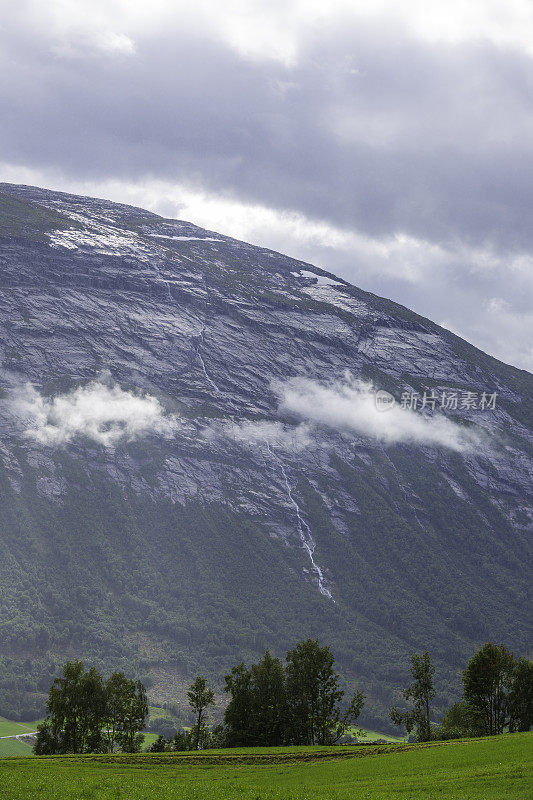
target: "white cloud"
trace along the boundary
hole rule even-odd
[[[12,1],[11,16],[24,19],[26,25],[34,27],[60,47],[81,33],[90,37],[105,31],[119,30],[129,38],[144,35],[155,36],[167,31],[197,33],[222,42],[246,59],[277,61],[287,66],[296,63],[306,40],[311,36],[319,36],[325,27],[340,21],[346,24],[377,24],[393,33],[397,29],[408,32],[422,41],[456,43],[468,41],[489,41],[501,46],[533,52],[530,30],[533,24],[533,6],[529,0],[425,0],[405,0],[401,4],[394,0],[331,0],[326,4],[321,0],[226,0],[225,4],[210,0],[181,0],[180,4],[167,0],[152,0],[148,3],[137,0],[50,0],[45,4],[37,0]]]
[[[94,56],[99,57],[103,54],[123,56],[130,56],[135,54],[136,50],[135,42],[127,35],[104,30],[95,32],[92,36],[82,35],[73,35],[62,38],[51,46],[51,51],[54,56],[60,59],[73,59]]]
[[[485,306],[489,312],[493,313],[497,313],[506,312],[509,310],[509,305],[507,301],[497,297],[493,297],[486,301]]]
[[[115,53],[126,55],[131,55],[135,53],[135,42],[129,36],[111,31],[101,31],[95,38],[95,43],[98,48],[104,52]]]
[[[67,443],[78,437],[85,437],[105,446],[112,446],[122,439],[131,440],[151,434],[171,436],[178,425],[178,420],[165,412],[158,399],[150,395],[135,395],[116,386],[95,381],[89,384],[53,398],[43,397],[30,383],[18,394],[14,401],[15,410],[24,419],[26,436],[42,444],[59,445]]]
[[[204,191],[186,184],[153,179],[134,183],[115,180],[91,181],[69,180],[54,173],[37,171],[0,162],[0,174],[5,182],[32,184],[83,195],[101,197],[118,202],[132,204],[167,217],[183,219],[205,228],[257,245],[274,249],[325,268],[335,270],[335,253],[346,259],[351,258],[358,266],[360,274],[391,276],[401,275],[403,280],[413,284],[423,277],[428,264],[431,263],[433,281],[436,269],[442,268],[453,255],[440,246],[402,233],[380,238],[367,236],[357,231],[343,229],[319,219],[311,219],[304,214],[240,201],[235,198]],[[349,280],[355,279],[344,270],[337,273]],[[468,253],[461,251],[461,258],[468,260]]]
[[[279,399],[279,411],[292,413],[307,421],[342,431],[352,431],[360,435],[375,438],[387,444],[402,442],[434,446],[441,446],[458,451],[464,451],[480,444],[480,435],[454,423],[439,413],[430,417],[395,405],[385,411],[377,410],[373,385],[354,380],[348,372],[343,379],[327,383],[304,378],[294,378],[287,381],[274,383],[273,388]]]

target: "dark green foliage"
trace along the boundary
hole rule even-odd
[[[55,729],[50,721],[46,720],[37,726],[37,732],[33,749],[34,755],[47,755],[62,753],[62,744],[60,740],[59,732]]]
[[[390,711],[391,720],[397,725],[404,725],[410,735],[413,728],[416,732],[415,739],[420,742],[432,740],[431,719],[431,704],[436,694],[434,686],[434,678],[435,668],[428,652],[421,654],[412,654],[410,671],[414,682],[402,691],[403,697],[406,701],[412,700],[412,708],[402,711],[393,706]]]
[[[463,675],[464,698],[483,720],[484,734],[489,735],[494,735],[502,733],[507,722],[508,712],[508,695],[512,681],[514,662],[513,656],[503,644],[497,645],[492,642],[488,642],[471,658]]]
[[[256,746],[261,745],[272,746],[282,744],[286,738],[287,718],[285,676],[283,667],[279,659],[273,658],[268,649],[261,660],[247,669],[243,663],[236,666],[225,678],[225,690],[231,698],[225,711],[226,736],[229,746]]]
[[[147,748],[147,752],[181,752],[211,749],[215,748],[218,749],[228,747],[227,734],[226,729],[221,725],[215,726],[210,730],[204,722],[200,729],[200,735],[197,748],[196,736],[197,726],[188,731],[181,729],[172,736],[168,737],[160,734],[156,740]]]
[[[200,744],[201,738],[206,735],[207,714],[206,709],[215,703],[214,692],[207,685],[205,678],[198,676],[191,686],[187,694],[191,708],[196,716],[196,722],[194,728],[194,749],[198,751]]]
[[[217,749],[227,748],[229,746],[226,731],[223,725],[217,725],[212,728],[209,734],[209,739],[206,744],[206,748]]]
[[[114,752],[116,745],[121,743],[121,739],[128,727],[128,719],[131,707],[135,698],[136,690],[135,681],[129,679],[121,672],[115,672],[108,680],[105,685],[105,706],[104,721],[106,732],[106,743],[108,752]]]
[[[175,752],[193,751],[217,748],[224,748],[229,746],[227,741],[226,730],[222,725],[215,726],[210,730],[205,722],[200,728],[200,732],[197,743],[197,725],[195,725],[188,731],[181,729],[172,737],[166,738],[160,735],[152,747],[161,745],[156,743],[160,740],[164,741],[166,751]]]
[[[252,710],[252,699],[253,695],[251,683],[251,670],[247,669],[244,662],[232,668],[229,674],[225,676],[225,691],[231,696],[225,711],[224,718],[229,746],[234,747],[249,746],[253,743],[254,733]]]
[[[339,688],[339,677],[334,669],[334,657],[328,647],[321,647],[316,640],[307,639],[287,653],[285,669],[278,658],[273,658],[268,650],[260,661],[248,668],[242,663],[233,668],[230,674],[226,675],[226,690],[231,696],[225,712],[226,738],[228,746],[274,746],[284,744],[332,744],[342,736],[349,725],[356,722],[364,703],[364,695],[359,692],[355,693],[347,709],[342,713],[339,706],[345,692]]]
[[[485,735],[495,735],[503,732],[507,725],[510,731],[528,731],[533,724],[533,662],[523,658],[516,659],[503,644],[497,645],[493,642],[488,642],[471,658],[463,675],[464,698],[481,718]]]
[[[119,723],[120,727],[116,737],[122,751],[131,753],[140,751],[144,738],[140,732],[144,727],[148,713],[148,703],[145,688],[141,682],[125,679],[118,693]]]
[[[339,678],[333,668],[334,657],[329,648],[320,646],[317,640],[306,639],[287,653],[286,680],[287,705],[290,724],[289,738],[295,744],[328,744],[334,738],[340,715],[338,705],[344,693],[339,688]]]
[[[433,733],[433,737],[438,740],[443,740],[475,737],[483,735],[484,731],[483,719],[464,699],[453,704],[442,718],[440,723]]]
[[[508,700],[509,720],[509,729],[512,731],[529,731],[533,724],[533,662],[522,657],[515,661]]]
[[[528,731],[533,725],[533,663],[524,658],[516,659],[503,644],[497,645],[489,641],[471,658],[463,674],[463,699],[449,708],[435,732],[435,738],[445,739],[502,734],[506,728],[509,732]]]
[[[118,745],[125,752],[139,752],[143,739],[139,732],[143,728],[148,712],[146,693],[141,682],[128,679],[121,673],[115,673],[105,682],[94,667],[85,670],[83,663],[78,660],[64,664],[61,678],[55,679],[49,691],[46,720],[38,727],[34,751],[38,754],[113,752]]]
[[[285,674],[281,661],[271,656],[267,649],[262,659],[258,663],[251,665],[251,687],[252,699],[251,708],[252,724],[255,730],[255,745],[266,745],[275,746],[283,743],[286,727],[286,710],[287,706]]]
[[[147,752],[151,752],[158,753],[167,751],[169,748],[166,740],[163,735],[159,735],[157,739],[147,748]]]
[[[92,667],[86,671],[81,661],[65,663],[61,677],[55,679],[50,689],[47,704],[47,717],[45,723],[39,727],[34,748],[36,753],[76,753],[101,752],[104,744],[102,731],[105,711],[105,690],[101,675]]]
[[[181,729],[173,736],[169,746],[170,749],[176,751],[188,751],[194,749],[194,739],[193,741],[192,731],[186,731]]]
[[[169,717],[159,717],[150,721],[147,727],[147,731],[163,735],[167,739],[172,739],[178,731],[179,726],[178,719]]]

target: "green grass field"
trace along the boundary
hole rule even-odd
[[[17,755],[33,755],[31,743],[23,740],[19,741],[13,738],[9,739],[1,737],[13,737],[36,729],[37,725],[43,720],[38,720],[31,722],[19,723],[0,717],[0,758]],[[158,738],[157,734],[148,732],[144,732],[144,736],[143,751]],[[151,707],[150,712],[155,712],[152,717],[164,716],[166,712],[162,709]]]
[[[0,740],[0,758],[11,756],[31,756],[33,755],[31,743],[25,740],[9,739]]]
[[[153,744],[153,742],[157,740],[159,734],[147,732],[143,732],[144,738],[144,742],[142,746],[142,750],[146,750],[146,748],[152,744]]]
[[[323,748],[267,748],[215,751],[205,751],[200,753],[14,758],[0,760],[0,799],[5,800],[169,800],[318,800],[502,800],[524,800],[531,797],[533,734],[515,734],[483,739],[425,745],[394,745]]]
[[[396,742],[398,743],[407,741],[405,737],[392,736],[388,734],[384,734],[373,730],[361,728],[349,728],[347,732],[357,736],[358,740],[364,742],[369,741],[373,741],[381,739],[391,743]]]
[[[8,756],[27,755],[32,755],[32,750],[31,743],[22,739],[20,741],[14,738],[0,738],[0,758]],[[9,720],[0,716],[0,737],[12,737],[29,732],[36,729],[36,725],[41,721],[20,723]]]
[[[28,732],[36,729],[36,725],[43,720],[39,720],[35,722],[27,722],[23,723],[11,721],[3,717],[0,717],[0,737],[7,736],[13,736]]]

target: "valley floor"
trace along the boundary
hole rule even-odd
[[[524,800],[532,795],[533,771],[533,734],[509,734],[499,737],[422,745],[394,745],[323,748],[262,748],[237,750],[205,751],[201,753],[17,758],[0,759],[0,800],[126,800],[205,800],[213,798],[220,800],[319,800],[438,800]]]

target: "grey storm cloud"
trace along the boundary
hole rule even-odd
[[[83,51],[69,58],[52,56],[44,43],[13,35],[1,72],[11,75],[0,91],[2,159],[40,166],[59,166],[77,176],[113,175],[130,179],[148,175],[200,180],[207,189],[236,193],[239,197],[305,213],[376,236],[401,231],[436,242],[462,241],[513,250],[532,247],[533,231],[530,221],[533,193],[530,169],[533,141],[531,98],[533,63],[527,56],[490,45],[436,46],[406,38],[397,41],[372,28],[342,32],[334,26],[306,43],[296,66],[247,61],[222,44],[177,36],[140,39],[132,59]]]
[[[348,278],[415,308],[508,360],[528,362],[526,338],[514,313],[528,315],[527,297],[532,288],[533,210],[533,59],[523,50],[471,39],[451,44],[420,39],[399,26],[339,17],[301,35],[298,57],[291,62],[248,57],[195,26],[138,30],[133,40],[122,34],[110,34],[96,46],[82,33],[65,47],[57,47],[40,24],[30,25],[22,12],[6,17],[0,30],[0,72],[10,78],[0,82],[0,157],[3,162],[61,174],[71,180],[176,181],[235,200],[299,214],[378,241],[406,235],[448,252],[438,269],[429,253],[423,279],[406,284],[406,263],[364,281],[373,271],[362,254],[356,270],[350,253],[327,248],[293,254],[323,263]],[[488,335],[495,312],[506,315],[500,338],[508,341],[501,349]],[[471,310],[476,293],[485,317]],[[474,266],[467,248],[482,252]],[[519,258],[518,265],[506,273],[506,261]],[[462,322],[452,309],[464,306]],[[516,347],[511,340],[522,335],[523,343]]]

